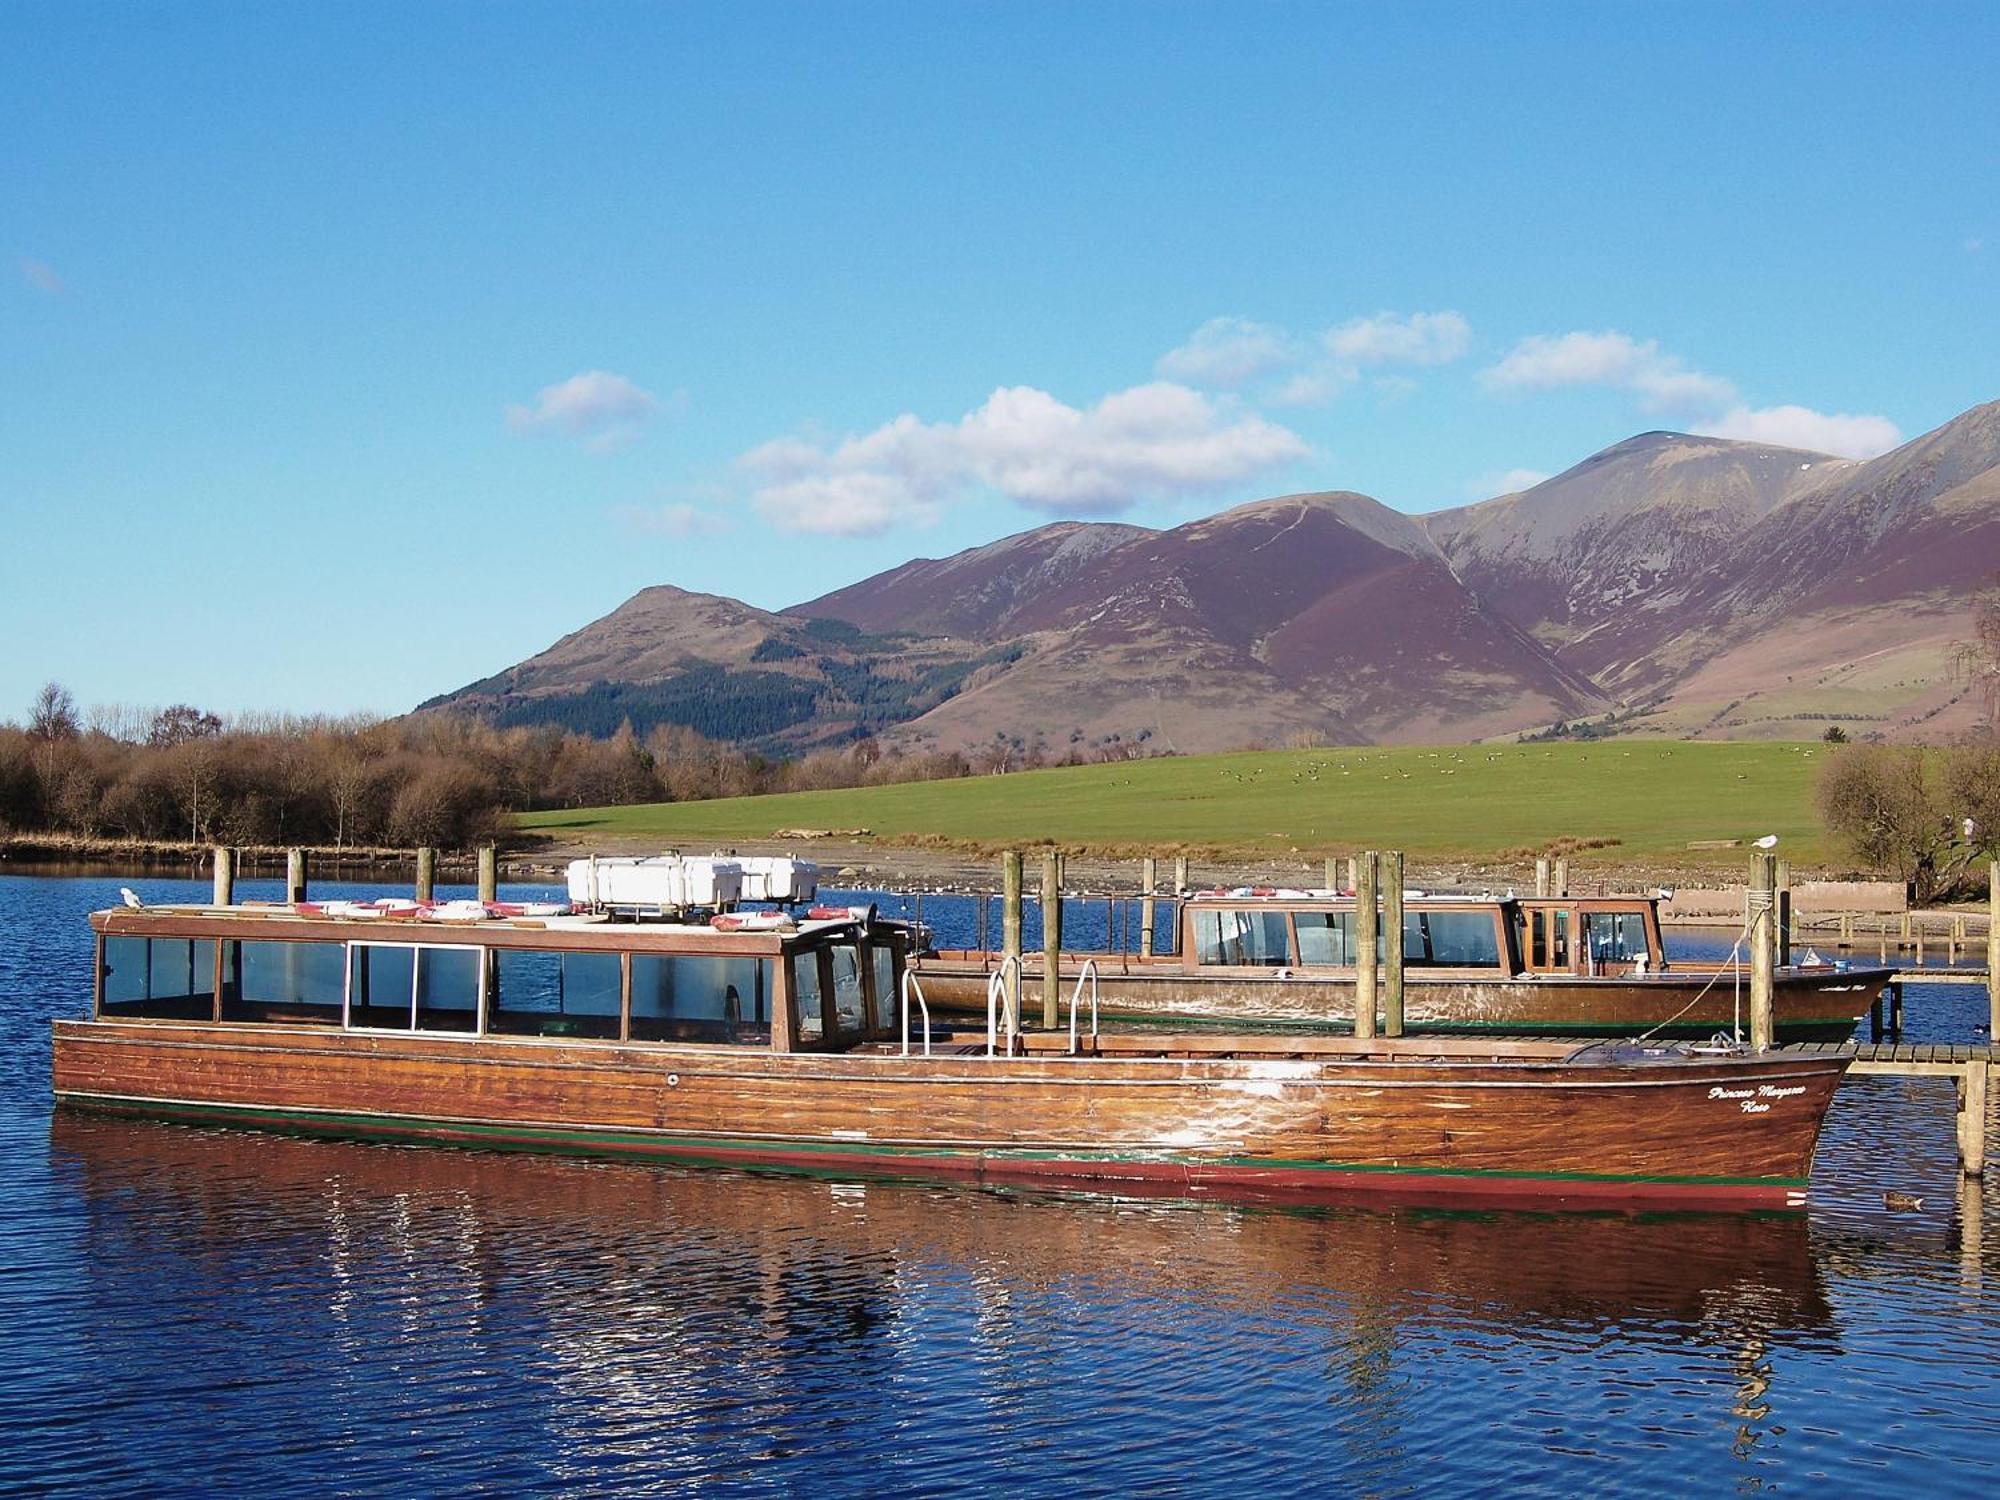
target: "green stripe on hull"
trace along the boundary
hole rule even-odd
[[[817,1158],[829,1172],[843,1163],[878,1169],[898,1163],[977,1172],[983,1165],[1023,1164],[1132,1165],[1336,1175],[1365,1175],[1514,1183],[1653,1185],[1698,1188],[1746,1188],[1804,1191],[1805,1178],[1478,1169],[1368,1163],[1318,1162],[1240,1156],[1202,1157],[1169,1152],[1072,1151],[999,1147],[969,1149],[881,1143],[789,1141],[681,1136],[663,1132],[486,1124],[409,1117],[224,1104],[206,1105],[117,1096],[59,1096],[58,1102],[72,1108],[200,1123],[231,1123],[295,1134],[434,1140],[445,1134],[465,1144],[585,1155],[642,1151],[683,1161],[734,1164],[730,1159],[744,1155]]]

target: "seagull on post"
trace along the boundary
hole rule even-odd
[[[1779,840],[1777,834],[1768,834],[1754,841],[1757,848],[1767,850],[1776,846]]]

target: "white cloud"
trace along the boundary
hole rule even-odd
[[[1255,377],[1292,363],[1298,357],[1290,337],[1278,329],[1240,317],[1223,316],[1212,318],[1196,329],[1184,344],[1166,353],[1156,363],[1156,372],[1173,379],[1213,387],[1236,387]]]
[[[1324,333],[1321,340],[1329,353],[1343,365],[1353,367],[1377,365],[1435,365],[1461,359],[1471,346],[1471,329],[1465,318],[1455,311],[1401,315],[1386,311],[1367,318],[1356,318]]]
[[[715,534],[729,529],[730,521],[685,502],[673,502],[651,509],[629,506],[616,508],[614,513],[628,529],[642,535],[669,537],[683,537]]]
[[[21,272],[27,283],[47,295],[60,296],[67,292],[67,285],[63,278],[47,263],[35,259],[23,257],[19,263]]]
[[[1902,443],[1902,434],[1894,423],[1879,415],[1825,414],[1795,404],[1756,409],[1739,404],[1714,421],[1695,429],[1705,435],[1802,449],[1839,456],[1864,459],[1877,456]]]
[[[1480,373],[1482,382],[1497,389],[1547,389],[1567,386],[1598,385],[1637,393],[1644,408],[1652,412],[1697,415],[1712,413],[1738,399],[1733,382],[1689,368],[1682,360],[1661,350],[1656,340],[1638,341],[1617,331],[1591,332],[1578,331],[1559,335],[1535,335],[1524,338],[1499,362]]]
[[[661,410],[662,401],[624,376],[593,369],[541,389],[532,404],[507,407],[506,422],[515,433],[527,435],[552,432],[585,440],[595,452],[614,447],[635,436],[639,428]]]
[[[739,462],[759,480],[752,500],[761,515],[788,529],[838,535],[871,535],[901,524],[930,522],[952,501],[979,490],[990,490],[1031,508],[1053,513],[1103,514],[1121,510],[1142,498],[1214,491],[1303,456],[1309,450],[1294,432],[1253,415],[1243,415],[1183,385],[1159,381],[1110,394],[1088,409],[1074,408],[1031,386],[999,388],[977,409],[952,423],[926,423],[907,413],[869,433],[825,446],[798,438],[781,438],[746,453]]]
[[[1793,404],[1754,409],[1743,402],[1733,381],[1691,368],[1651,340],[1641,342],[1617,331],[1581,332],[1525,337],[1499,362],[1480,373],[1488,388],[1520,390],[1592,385],[1633,392],[1644,410],[1673,415],[1689,422],[1694,433],[1862,458],[1875,456],[1901,443],[1901,431],[1886,418],[1872,415],[1827,414]]]
[[[1465,493],[1468,499],[1479,500],[1518,493],[1544,482],[1552,477],[1548,472],[1527,468],[1513,468],[1508,470],[1481,474],[1466,484]]]
[[[1237,388],[1264,376],[1283,377],[1264,399],[1288,407],[1326,404],[1359,382],[1366,368],[1440,365],[1460,358],[1470,349],[1471,327],[1460,313],[1448,311],[1402,314],[1386,311],[1302,337],[1279,328],[1234,316],[1213,318],[1196,329],[1185,343],[1162,357],[1155,366],[1159,373],[1189,383],[1214,388]],[[1406,377],[1384,376],[1378,382],[1389,396],[1407,394],[1412,385]]]
[[[1351,370],[1342,370],[1324,364],[1294,374],[1268,398],[1274,404],[1304,407],[1322,405],[1335,399],[1358,381],[1358,374]]]

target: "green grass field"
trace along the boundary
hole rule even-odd
[[[700,802],[533,813],[520,818],[521,830],[576,847],[630,848],[758,841],[781,829],[867,829],[876,842],[988,849],[1053,842],[1067,849],[1116,855],[1171,851],[1248,857],[1392,847],[1429,860],[1531,855],[1560,839],[1614,841],[1578,853],[1582,863],[1736,865],[1744,850],[1690,851],[1690,842],[1780,836],[1782,852],[1801,868],[1833,859],[1814,806],[1815,774],[1826,753],[1820,744],[1604,741],[1539,745],[1251,752],[1058,769],[929,783]]]

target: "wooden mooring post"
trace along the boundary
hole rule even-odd
[[[213,887],[212,904],[218,907],[232,906],[234,899],[234,852],[232,848],[217,846],[212,849]]]
[[[437,850],[432,847],[421,847],[416,850],[416,869],[414,889],[414,899],[420,902],[431,902],[435,897]]]
[[[2000,859],[1989,864],[1989,907],[1987,945],[1987,977],[1989,996],[1989,1039],[2000,1045]]]
[[[1551,861],[1546,857],[1540,857],[1536,860],[1535,873],[1535,895],[1539,898],[1547,898],[1552,894]]]
[[[1063,855],[1052,847],[1045,852],[1041,886],[1041,909],[1043,942],[1042,1027],[1052,1032],[1058,1024],[1061,981],[1060,963],[1063,923]]]
[[[1006,1031],[1010,1038],[1017,1029],[1020,999],[1020,966],[1023,949],[1023,856],[1018,850],[1007,850],[1002,856],[1002,967],[1006,974],[1003,1003],[1007,1006]]]
[[[1552,870],[1552,895],[1558,898],[1565,898],[1570,895],[1569,864],[1567,857],[1559,857],[1554,860]]]
[[[1780,857],[1774,860],[1774,880],[1776,963],[1779,967],[1790,967],[1793,961],[1793,922],[1790,861]]]
[[[1770,854],[1753,855],[1750,884],[1746,894],[1748,906],[1746,926],[1750,929],[1751,963],[1750,996],[1750,1045],[1755,1052],[1769,1051],[1774,1041],[1773,991],[1776,944],[1775,921],[1775,859]]]
[[[1355,868],[1355,950],[1356,972],[1354,1034],[1357,1039],[1372,1039],[1376,1034],[1378,945],[1376,920],[1378,856],[1373,850],[1359,854]]]
[[[1176,899],[1184,899],[1190,888],[1191,873],[1189,859],[1185,856],[1177,856],[1175,860],[1174,873],[1174,887],[1173,894]]]
[[[489,903],[497,900],[497,848],[490,844],[481,847],[478,852],[477,881],[477,899],[483,903]]]
[[[300,847],[287,850],[286,903],[297,904],[306,900],[308,888],[308,863],[306,851]]]
[[[1142,893],[1140,907],[1140,924],[1139,953],[1142,958],[1150,958],[1154,950],[1154,936],[1155,914],[1154,894],[1157,882],[1157,863],[1154,857],[1148,856],[1142,860],[1141,873]]]
[[[1392,1038],[1404,1035],[1404,854],[1400,851],[1388,851],[1381,859],[1380,878],[1383,906],[1383,966],[1384,970],[1382,1035]]]

